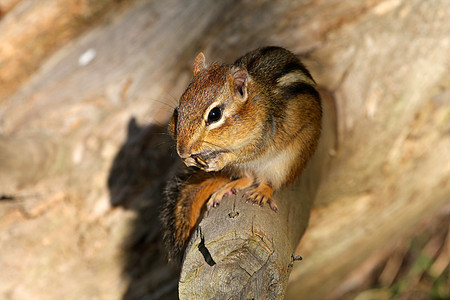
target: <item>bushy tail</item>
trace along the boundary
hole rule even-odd
[[[194,229],[199,222],[205,210],[205,204],[211,196],[213,192],[230,181],[229,178],[213,173],[208,173],[198,170],[187,170],[189,171],[169,181],[164,196],[165,200],[160,215],[163,227],[162,229],[164,242],[168,250],[168,256],[169,260],[176,260],[180,261]]]

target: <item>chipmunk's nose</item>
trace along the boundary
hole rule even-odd
[[[184,144],[177,144],[177,150],[178,154],[186,166],[190,167],[191,166],[197,166],[198,164],[195,157],[193,157],[192,152],[192,147],[188,146]]]
[[[179,145],[178,143],[177,148],[177,152],[178,154],[181,158],[186,157],[186,147],[182,145]]]
[[[186,146],[188,145],[178,143],[177,146],[177,152],[179,156],[183,159],[190,157],[191,153],[190,147]]]

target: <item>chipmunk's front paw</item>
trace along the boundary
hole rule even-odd
[[[268,203],[271,209],[276,212],[278,209],[276,204],[272,198],[271,197],[273,192],[273,188],[267,184],[263,183],[261,184],[260,184],[255,188],[246,193],[247,195],[247,201],[252,203],[257,204],[262,206],[264,203]]]
[[[231,195],[236,193],[236,190],[232,188],[231,189],[226,186],[224,186],[212,194],[210,198],[207,203],[207,208],[209,209],[212,207],[217,207],[220,203],[223,197],[226,196]]]
[[[236,180],[230,182],[223,186],[213,193],[207,203],[207,208],[210,209],[211,207],[215,207],[219,205],[223,197],[226,196],[230,195],[235,194],[240,190],[245,188],[248,187],[253,184],[253,180],[247,177],[243,177]]]

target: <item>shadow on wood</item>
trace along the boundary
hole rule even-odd
[[[136,215],[128,239],[124,242],[123,261],[123,271],[130,281],[123,299],[141,299],[145,297],[152,299],[177,299],[177,292],[178,270],[177,266],[167,264],[167,258],[161,236],[161,225],[158,217],[162,199],[162,194],[168,178],[172,177],[180,161],[177,158],[172,139],[167,135],[165,126],[153,125],[139,127],[134,119],[130,119],[128,127],[127,139],[116,156],[109,174],[108,183],[111,205],[135,211]]]

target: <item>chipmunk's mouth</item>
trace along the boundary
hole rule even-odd
[[[217,166],[217,158],[222,154],[226,152],[227,151],[220,151],[206,150],[208,151],[203,151],[199,153],[195,153],[190,156],[188,160],[186,160],[186,164],[189,166],[195,166],[200,168],[206,171],[218,171]]]
[[[219,155],[220,155],[222,151],[212,151],[208,150],[210,151],[205,151],[198,153],[192,154],[191,157],[192,158],[196,161],[195,162],[201,166],[203,166],[207,167],[208,165],[207,161],[213,159]]]

